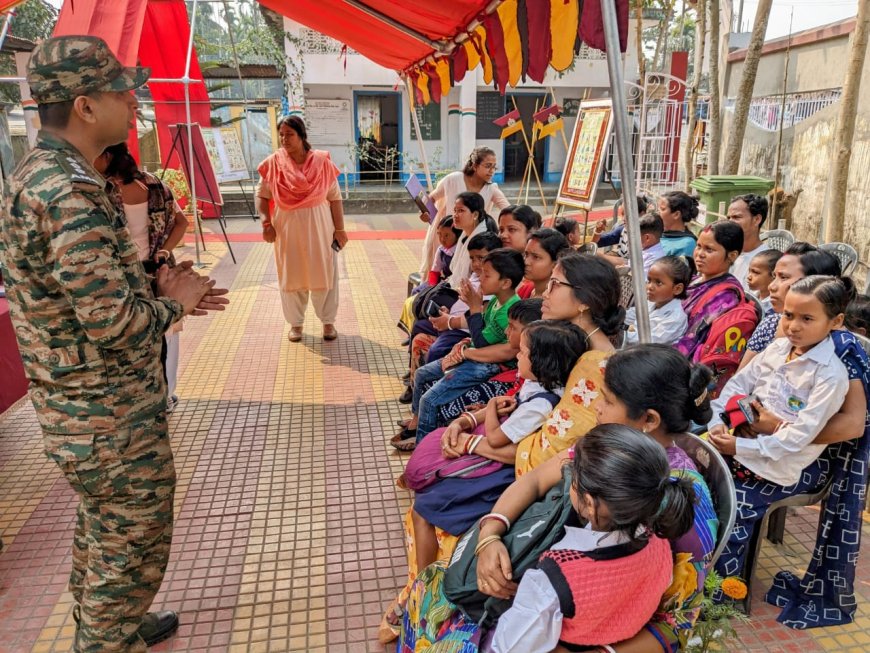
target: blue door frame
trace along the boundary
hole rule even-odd
[[[397,162],[399,176],[399,180],[403,182],[406,181],[403,171],[403,162],[402,158],[403,146],[403,118],[402,93],[390,90],[353,90],[354,143],[358,145],[360,136],[358,118],[358,104],[357,100],[359,96],[395,96],[397,103],[398,133],[398,139],[397,148],[399,151],[399,156]],[[348,181],[356,186],[361,180],[359,162],[357,159],[355,171],[352,175],[354,177]]]

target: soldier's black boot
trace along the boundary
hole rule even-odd
[[[167,639],[177,631],[179,625],[179,621],[177,613],[173,611],[159,611],[157,612],[150,612],[145,615],[140,626],[138,633],[148,647],[153,646]]]

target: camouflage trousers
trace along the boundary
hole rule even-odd
[[[108,434],[72,435],[44,434],[46,453],[57,463],[80,498],[72,552],[73,564],[69,587],[80,608],[80,619],[74,647],[76,653],[116,652],[145,653],[146,647],[137,631],[161,584],[167,565],[172,534],[173,502],[176,478],[165,415],[161,415]]]

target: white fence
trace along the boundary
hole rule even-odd
[[[754,125],[762,129],[773,132],[778,130],[781,116],[783,120],[783,128],[789,128],[805,120],[817,112],[839,101],[843,89],[830,89],[828,90],[805,93],[795,93],[787,94],[783,104],[783,95],[778,95],[753,98],[750,107],[748,120]],[[729,104],[733,109],[733,100],[729,100]]]

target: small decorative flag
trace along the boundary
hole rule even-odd
[[[503,128],[500,138],[504,139],[513,134],[523,130],[523,124],[521,120],[519,109],[514,109],[514,110],[493,121],[494,124]]]
[[[533,115],[534,121],[534,125],[533,129],[538,132],[538,138],[541,139],[551,136],[563,129],[563,121],[561,117],[561,109],[556,103],[539,111]]]

